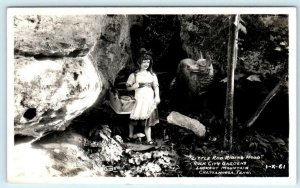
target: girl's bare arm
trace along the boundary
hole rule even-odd
[[[130,91],[137,90],[135,89],[139,88],[139,84],[137,83],[132,84],[134,85],[127,85],[127,90]]]

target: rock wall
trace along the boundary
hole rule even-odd
[[[15,134],[29,135],[37,137],[48,131],[55,130],[64,130],[72,119],[79,115],[85,110],[93,105],[98,99],[98,103],[102,102],[108,87],[107,80],[114,80],[116,75],[125,65],[128,62],[130,50],[127,48],[130,44],[129,34],[129,22],[127,17],[122,15],[115,16],[99,15],[68,15],[64,16],[36,15],[16,16],[14,18],[14,91],[15,106],[14,115],[14,124]]]
[[[131,23],[129,16],[109,15],[111,16],[106,16],[103,22],[104,27],[102,29],[101,36],[100,34],[99,39],[95,45],[91,50],[91,52],[89,55],[93,63],[103,79],[103,91],[100,95],[97,103],[102,102],[104,98],[109,87],[109,79],[113,84],[119,71],[123,69],[127,64],[131,63],[130,37],[129,31]]]
[[[87,108],[93,104],[101,91],[101,87],[102,83],[96,71],[91,62],[87,57],[81,58],[62,58],[54,60],[37,60],[31,57],[18,57],[15,60],[15,82],[14,86],[15,94],[15,134],[22,134],[34,136],[39,136],[40,133],[51,130],[60,130],[68,126],[68,122],[77,115],[81,113]]]
[[[87,54],[92,46],[93,46],[100,35],[104,26],[105,16],[97,15],[93,16],[81,15],[60,16],[40,15],[30,15],[26,16],[14,16],[14,43],[15,53],[28,56],[43,57],[65,57],[67,56],[72,57],[83,56]]]
[[[8,181],[16,183],[26,183],[51,181],[49,178],[52,177],[86,177],[105,176],[105,172],[103,167],[97,166],[96,162],[90,159],[83,150],[79,147],[73,144],[47,144],[40,148],[34,147],[28,143],[17,145],[14,149],[14,154],[12,160],[15,162],[12,165]],[[29,162],[33,160],[35,162]]]

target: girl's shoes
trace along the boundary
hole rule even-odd
[[[135,138],[128,138],[130,137],[126,138],[126,142],[134,143],[139,144],[152,145],[156,145],[156,142],[154,140],[146,141],[142,142]]]
[[[146,144],[149,145],[155,145],[156,144],[154,140],[149,140],[151,141],[147,141]]]

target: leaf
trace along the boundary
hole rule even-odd
[[[240,15],[239,20],[240,22],[244,24],[247,24],[245,22],[241,17]]]
[[[219,82],[226,83],[227,83],[228,78],[227,77],[223,79]]]
[[[110,130],[108,125],[102,125],[101,128],[102,126],[101,132],[107,136],[110,137],[111,135],[111,130]]]
[[[282,145],[283,146],[287,144],[281,139],[279,138],[278,138],[273,141],[279,145]]]
[[[259,75],[249,75],[251,76],[247,77],[247,80],[252,81],[258,82],[262,82]]]
[[[280,42],[280,45],[285,46],[287,46],[288,45],[286,41],[282,41],[284,42]]]
[[[103,140],[108,141],[108,137],[104,134],[103,134],[101,130],[99,133],[99,135]]]
[[[202,148],[198,147],[197,148],[196,146],[195,151],[200,153],[203,154],[204,152]]]
[[[262,148],[262,150],[265,154],[267,152],[267,148]]]
[[[249,148],[253,148],[255,145],[252,141],[249,145]]]
[[[273,50],[277,51],[281,51],[283,50],[279,47],[277,47]]]
[[[240,30],[245,34],[247,34],[247,30],[245,26],[240,23],[239,22],[238,28],[239,26],[239,30]]]
[[[261,142],[269,143],[269,140],[268,140],[264,138],[258,134],[256,136],[257,140],[259,140]]]
[[[269,146],[270,145],[263,142],[260,142],[260,145],[264,147],[263,148],[264,150],[268,148]]]

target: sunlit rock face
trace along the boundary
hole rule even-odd
[[[42,147],[35,147],[28,143],[24,143],[16,146],[14,148],[12,159],[14,161],[9,172],[9,181],[17,183],[18,181],[23,183],[30,182],[39,182],[44,183],[47,178],[54,177],[86,177],[105,176],[105,172],[103,167],[97,165],[95,161],[91,160],[81,148],[76,145],[72,144],[68,144],[64,143],[60,144],[53,143],[47,144]]]
[[[45,15],[34,15],[30,16],[14,16],[14,23],[14,121],[14,134],[28,135],[38,137],[47,131],[56,130],[64,130],[69,124],[71,120],[96,103],[100,105],[103,100],[108,87],[108,79],[114,81],[116,75],[125,65],[128,62],[129,56],[128,46],[130,46],[129,33],[129,22],[127,16],[87,15],[53,16]]]
[[[83,56],[87,54],[92,46],[95,44],[96,40],[100,35],[103,27],[104,27],[103,23],[105,19],[105,15],[67,15],[63,16],[43,15],[26,15],[22,16],[14,16],[14,45],[15,53],[28,56],[45,57],[43,56],[60,57],[70,56],[72,57]]]
[[[120,142],[105,134],[105,141],[102,137],[92,142],[82,135],[78,133],[72,128],[68,127],[66,131],[53,132],[33,141],[32,143],[20,143],[15,145],[9,159],[11,161],[8,173],[9,181],[16,183],[18,181],[23,183],[30,182],[43,182],[44,178],[59,177],[88,177],[109,176],[106,166],[101,162],[118,162],[122,157],[124,150]],[[94,149],[94,152],[87,152],[87,148]],[[101,131],[101,129],[93,129]]]
[[[98,100],[101,102],[104,98],[107,91],[109,87],[108,80],[114,82],[120,70],[121,70],[127,65],[131,63],[131,52],[130,47],[131,43],[130,34],[129,30],[132,23],[132,18],[124,15],[110,15],[106,16],[102,24],[103,24],[101,35],[95,44],[91,49],[90,53],[88,56],[92,61],[103,79],[103,92],[101,92]]]
[[[15,126],[15,134],[19,134],[35,136],[39,136],[39,134],[49,130],[62,130],[68,125],[68,121],[80,114],[94,103],[101,91],[101,87],[102,83],[97,72],[92,63],[87,57],[81,58],[63,58],[52,60],[37,60],[31,57],[20,57],[15,60],[15,78],[14,82],[15,106],[15,114],[14,118]]]

